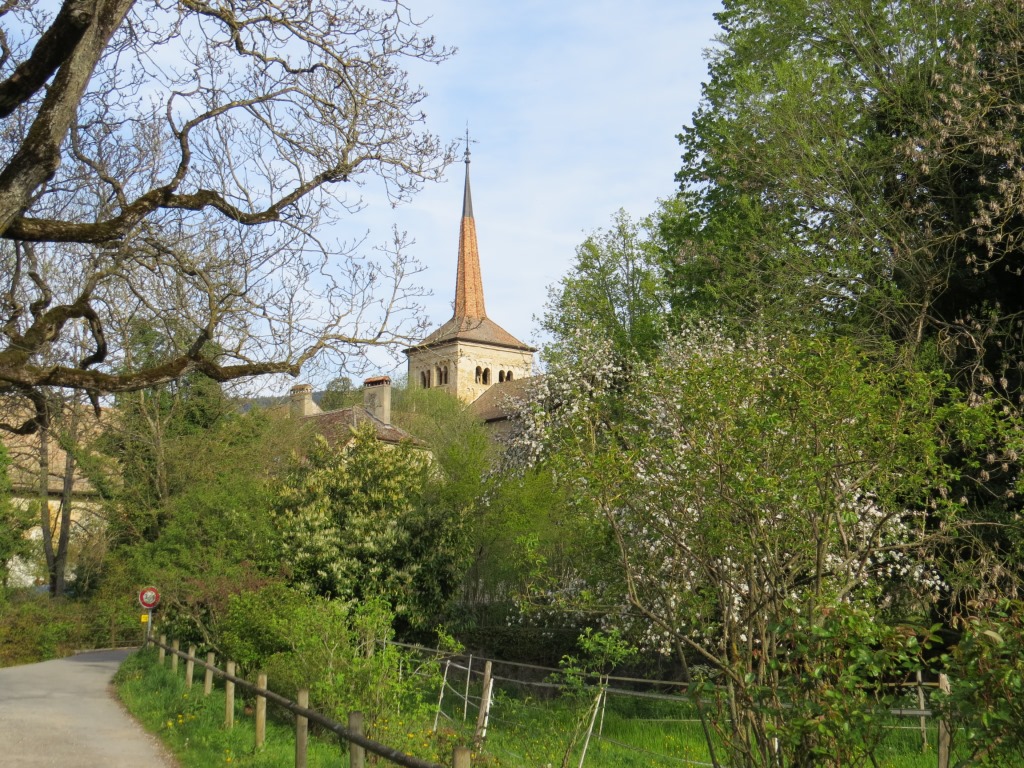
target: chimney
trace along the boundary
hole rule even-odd
[[[368,377],[364,382],[364,409],[384,424],[390,424],[391,410],[391,380],[388,376]]]
[[[290,418],[294,419],[298,419],[313,413],[313,402],[312,397],[313,389],[310,384],[300,384],[292,387],[290,391]]]

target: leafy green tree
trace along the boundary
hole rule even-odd
[[[828,327],[855,334],[865,344],[894,339],[910,359],[922,351],[940,361],[966,391],[996,391],[1014,401],[1021,384],[1017,319],[1021,309],[1021,220],[1018,211],[1022,97],[1017,56],[1024,36],[1020,4],[1003,0],[944,3],[941,14],[931,0],[880,2],[728,0],[718,17],[723,31],[710,56],[710,76],[692,126],[683,130],[682,202],[661,224],[675,251],[668,264],[677,308],[724,315],[742,327]]]
[[[555,371],[575,370],[580,377],[552,377],[536,383],[534,394],[542,411],[588,396],[602,375],[614,370],[619,377],[635,365],[656,356],[667,327],[668,308],[664,282],[664,244],[653,216],[636,222],[622,209],[613,216],[609,228],[592,233],[576,250],[576,258],[567,275],[551,288],[540,327],[551,337],[543,353],[549,367]],[[577,591],[584,583],[604,581],[605,575],[598,574],[609,551],[607,538],[579,515],[567,498],[571,493],[561,467],[536,467],[521,472],[522,453],[539,447],[522,440],[514,442],[503,458],[507,471],[495,475],[494,487],[488,498],[488,525],[482,530],[481,557],[473,571],[479,589],[502,592],[523,602],[522,608],[565,625],[581,620],[554,609],[548,595]],[[593,423],[616,419],[624,406],[611,387],[592,402]],[[590,366],[598,360],[599,373]]]
[[[906,367],[943,370],[966,396],[983,403],[993,393],[1018,417],[1023,389],[1020,319],[1024,306],[1024,220],[1019,213],[1024,149],[1019,53],[1024,45],[1024,14],[1019,3],[1006,0],[958,0],[938,6],[930,0],[880,2],[728,0],[720,14],[720,44],[710,54],[710,77],[692,125],[680,137],[684,151],[680,199],[659,219],[663,237],[671,244],[667,279],[677,323],[687,316],[719,318],[734,339],[800,329],[809,334],[840,333]],[[955,451],[945,457],[959,477],[948,490],[969,507],[955,540],[945,550],[944,574],[952,590],[942,616],[947,623],[1019,590],[1024,582],[1024,542],[1020,536],[1019,454],[997,438],[974,454]]]
[[[280,545],[272,514],[274,485],[284,468],[284,459],[303,437],[286,422],[272,419],[264,412],[255,410],[248,413],[227,415],[208,428],[177,436],[167,447],[166,455],[171,493],[153,510],[120,510],[126,499],[115,496],[111,509],[111,542],[105,565],[95,580],[92,596],[100,606],[114,606],[122,595],[130,595],[145,582],[159,585],[162,596],[161,611],[181,637],[209,643],[231,595],[284,579]],[[137,520],[159,521],[149,536],[136,535]]]
[[[427,494],[433,470],[428,453],[410,444],[391,445],[380,442],[370,424],[356,429],[348,444],[334,448],[318,435],[304,455],[294,458],[290,469],[279,488],[275,506],[277,523],[293,582],[312,593],[351,603],[378,597],[387,600],[402,619],[417,627],[435,618],[459,584],[466,558],[463,511],[428,503]]]
[[[413,435],[430,454],[435,470],[427,490],[432,499],[431,503],[466,511],[477,507],[485,491],[485,482],[494,458],[495,450],[484,426],[468,411],[465,403],[445,391],[434,388],[403,387],[393,389],[392,421]]]
[[[235,405],[217,382],[195,373],[157,386],[121,395],[116,399],[116,412],[107,427],[100,446],[116,462],[122,479],[116,489],[111,489],[111,504],[115,509],[115,540],[124,536],[127,541],[152,540],[159,536],[164,506],[176,494],[187,488],[191,451],[207,439],[217,442],[215,428],[234,413]],[[125,367],[152,365],[165,354],[163,347],[169,343],[162,332],[145,323],[133,323],[126,333]],[[176,463],[182,458],[186,464]]]
[[[11,488],[8,472],[10,461],[6,447],[0,443],[0,588],[6,588],[9,575],[9,567],[13,558],[29,556],[33,549],[27,537],[27,533],[36,522],[32,509],[18,507],[12,503]]]
[[[577,248],[575,261],[567,275],[556,285],[549,288],[549,297],[540,326],[553,340],[545,346],[544,355],[550,361],[575,354],[580,334],[594,334],[611,340],[614,353],[619,359],[648,358],[656,349],[664,328],[665,298],[662,282],[662,247],[651,218],[635,223],[624,210],[615,213],[610,229],[594,232]]]
[[[322,396],[319,406],[325,411],[335,410],[357,404],[359,397],[358,391],[353,389],[352,380],[348,377],[343,376],[330,380]]]

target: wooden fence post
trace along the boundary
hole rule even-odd
[[[233,728],[234,716],[234,691],[235,685],[231,680],[225,679],[225,727],[229,729]],[[227,675],[234,676],[235,672],[235,661],[227,661],[226,666],[226,671]]]
[[[308,722],[306,717],[296,715],[295,759],[295,768],[307,768],[307,752]],[[308,689],[299,689],[297,696],[297,704],[303,708],[308,708],[308,703],[309,693]]]
[[[940,718],[938,722],[938,768],[949,768],[950,762],[950,749],[951,735],[948,723],[945,719]],[[945,694],[950,694],[950,686],[948,678],[945,674],[940,673],[938,683],[940,691]]]
[[[172,641],[171,668],[172,672],[177,672],[179,659],[177,653],[180,649],[180,640],[176,639]]]
[[[190,690],[193,684],[194,670],[194,659],[196,650],[196,646],[194,644],[190,644],[188,651],[188,658],[186,662],[186,670],[185,681],[186,689]]]
[[[158,652],[158,663],[163,666],[165,658],[165,648],[163,647],[166,642],[166,635],[162,633],[159,637],[160,644]]]
[[[266,724],[266,708],[267,704],[265,696],[257,695],[255,706],[255,743],[257,748],[261,747],[265,744]],[[268,681],[266,672],[260,672],[257,678],[257,687],[266,690]]]
[[[485,665],[481,696],[481,701],[476,726],[474,738],[474,743],[479,747],[485,739],[489,713],[490,703],[492,663],[489,659]]]
[[[469,748],[465,747],[455,747],[453,757],[453,768],[470,768],[471,764],[471,752]]]
[[[212,651],[207,653],[206,660],[207,665],[204,677],[204,695],[208,696],[212,692],[213,674],[212,668],[214,665],[215,659],[215,655]]]
[[[353,742],[349,742],[349,764],[350,768],[364,768],[365,764],[365,748]],[[350,731],[360,736],[364,735],[364,721],[363,712],[355,711],[348,714],[348,727]]]

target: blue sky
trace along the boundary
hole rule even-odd
[[[628,3],[585,0],[408,0],[414,17],[429,17],[424,29],[441,43],[458,47],[458,54],[442,65],[413,68],[411,75],[429,94],[424,104],[430,130],[449,140],[463,136],[467,121],[473,141],[471,179],[488,315],[523,341],[541,344],[534,317],[542,312],[548,288],[570,269],[576,246],[593,230],[606,226],[619,207],[640,218],[653,210],[657,199],[672,195],[680,151],[675,137],[697,107],[707,68],[703,53],[718,30],[713,15],[721,4],[707,0],[632,0]],[[410,202],[393,210],[370,184],[363,190],[368,207],[343,223],[352,237],[369,229],[369,243],[384,241],[393,223],[417,241],[411,251],[427,267],[419,281],[434,294],[425,301],[432,327],[451,317],[464,165],[450,166],[445,183],[429,185]],[[381,359],[382,370],[394,364]]]

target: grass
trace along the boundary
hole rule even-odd
[[[256,751],[253,719],[243,714],[241,702],[237,703],[234,729],[224,729],[224,692],[218,687],[208,698],[202,694],[202,681],[186,692],[181,669],[177,674],[157,664],[157,651],[150,649],[128,658],[114,681],[127,708],[148,730],[160,737],[185,768],[211,768],[215,766],[289,767],[294,765],[294,733],[292,723],[268,719],[266,745]],[[586,768],[625,768],[708,764],[710,760],[700,726],[685,702],[644,700],[612,696],[598,721],[586,753]],[[474,768],[538,768],[561,765],[568,751],[570,765],[577,767],[589,721],[589,701],[498,694],[492,708],[485,753],[474,757]],[[475,721],[475,707],[471,706],[464,722],[461,702],[453,696],[445,700],[447,715],[438,734],[432,732],[431,723],[385,722],[376,738],[410,754],[447,764],[453,745],[471,743]],[[880,768],[933,768],[937,765],[935,721],[929,721],[928,735],[931,748],[923,753],[917,718],[892,718],[877,756]],[[320,739],[310,734],[309,767],[347,765],[347,755],[335,738]]]
[[[710,764],[710,756],[700,725],[693,712],[678,704],[659,702],[616,701],[613,697],[609,702],[602,721],[598,718],[585,758],[586,768],[633,768],[637,766],[677,766]],[[540,702],[527,699],[499,698],[494,705],[491,728],[487,740],[487,750],[496,757],[500,766],[560,766],[567,751],[570,755],[569,765],[578,765],[589,720],[587,703],[574,707],[566,699]],[[928,728],[931,750],[922,753],[920,730],[904,728],[918,721],[892,718],[892,726],[878,752],[879,766],[886,768],[935,768],[937,736],[934,721]]]
[[[114,681],[119,695],[129,712],[150,732],[156,735],[174,754],[183,768],[222,768],[226,766],[240,766],[244,768],[269,768],[295,765],[294,726],[268,717],[265,745],[258,751],[255,747],[255,730],[253,718],[244,716],[242,701],[237,700],[234,726],[231,730],[224,728],[225,698],[223,689],[215,687],[209,696],[203,696],[202,677],[190,690],[186,690],[183,676],[157,664],[157,651],[150,649],[132,655],[122,665]],[[335,767],[342,763],[343,750],[335,740],[332,744],[312,736],[309,740],[308,768]]]

